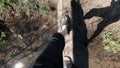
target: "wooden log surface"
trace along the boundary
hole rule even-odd
[[[71,12],[72,14],[71,5],[71,0],[58,0],[57,12],[58,14],[58,26],[60,23],[60,18],[65,15],[69,15],[72,21],[72,16]],[[66,61],[65,56],[69,56],[72,60],[73,62],[73,33],[71,30],[70,34],[65,36],[65,43],[66,41],[65,46],[63,53],[63,61]],[[66,68],[65,65],[64,68]],[[65,64],[65,63],[64,62],[64,64]]]

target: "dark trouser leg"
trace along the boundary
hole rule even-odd
[[[46,48],[36,61],[36,63],[37,63],[41,64],[37,66],[34,66],[34,68],[63,68],[63,63],[62,52],[64,48],[65,45],[64,38],[60,33],[56,33],[47,41],[46,45],[48,46]]]

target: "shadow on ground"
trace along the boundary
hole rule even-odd
[[[87,41],[87,30],[86,25],[84,21],[83,11],[81,5],[80,6],[80,1],[79,0],[75,1],[77,0],[72,0],[72,4],[71,2],[72,6],[72,10],[73,24],[73,33],[74,31],[73,35],[74,33],[73,38],[73,48],[74,62],[75,66],[77,66],[77,68],[88,68],[88,53],[87,44],[88,46]]]
[[[85,16],[85,19],[88,19],[93,17],[94,16],[103,18],[102,22],[100,22],[97,26],[97,28],[91,37],[90,36],[89,42],[93,42],[91,41],[98,36],[103,30],[104,28],[113,23],[119,20],[120,18],[120,0],[114,1],[116,0],[112,0],[111,5],[107,7],[101,8],[94,8],[89,11]]]
[[[113,23],[119,20],[120,18],[120,0],[114,1],[116,0],[112,0],[111,5],[107,7],[101,8],[95,8],[91,9],[84,17],[84,13],[80,3],[80,0],[72,0],[72,10],[73,24],[73,28],[74,32],[73,39],[74,47],[73,45],[74,60],[74,64],[79,68],[87,68],[89,67],[88,60],[89,57],[88,52],[87,45],[88,47],[89,43],[91,43],[93,39],[94,39],[102,32],[104,28]],[[83,21],[86,19],[93,18],[91,17],[95,16],[103,18],[103,21],[98,24],[97,27],[97,28],[93,34],[90,38],[89,40],[87,37],[87,31],[88,29],[86,27],[86,23]]]

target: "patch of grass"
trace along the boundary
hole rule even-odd
[[[17,0],[0,0],[0,12],[1,12],[7,9],[8,11],[9,9],[16,10],[14,8],[14,4],[19,1]]]
[[[32,10],[32,9],[37,11],[41,14],[44,15],[48,14],[50,10],[48,8],[41,6],[39,2],[32,0],[34,1],[29,1],[25,3],[21,4],[20,8],[19,8],[21,12],[23,12],[27,9]]]
[[[40,3],[34,0],[30,0],[25,3],[19,3],[19,1],[17,0],[0,0],[0,12],[4,11],[5,10],[11,10],[15,12],[15,14],[19,14],[18,15],[22,12],[26,12],[26,10],[31,10],[29,11],[33,10],[37,11],[41,14],[44,15],[48,14],[50,10],[48,8],[44,7],[41,5],[40,4]]]
[[[50,10],[44,7],[43,7],[39,9],[39,12],[44,15],[48,14]]]
[[[11,57],[12,57],[16,54],[15,53],[12,49],[12,51],[10,51],[8,55]]]
[[[0,29],[0,41],[3,41],[7,39],[8,37],[8,31],[5,31]]]
[[[0,41],[2,41],[7,40],[7,38],[9,37],[10,31],[9,33],[9,29],[6,25],[5,26],[3,22],[0,22]]]
[[[113,32],[111,31],[110,31],[106,33],[105,34],[103,38],[104,44],[104,49],[108,51],[109,52],[118,53],[120,50],[120,39],[119,39],[115,37]]]
[[[23,3],[21,4],[19,9],[21,9],[19,10],[23,12],[27,9],[39,9],[40,6],[38,2],[36,1],[29,1],[25,3]]]
[[[32,1],[28,2],[28,8],[31,9],[39,9],[40,8],[40,4],[36,1]]]
[[[1,32],[1,33],[0,39],[3,40],[1,39],[6,38],[6,33],[5,32]]]
[[[5,24],[0,22],[0,46],[8,45],[7,44],[6,40],[10,37],[10,35],[9,28],[5,25],[3,25]]]
[[[8,52],[8,56],[10,57],[14,57],[17,52],[18,54],[19,50],[17,48],[13,48],[12,50]]]
[[[0,0],[0,12],[2,12],[5,8],[4,7],[5,5],[3,1],[5,0]]]
[[[0,41],[0,47],[3,46],[8,45],[8,43],[4,41]]]

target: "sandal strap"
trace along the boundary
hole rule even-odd
[[[64,60],[65,66],[65,68],[71,68],[73,64],[71,57],[67,56],[63,56],[69,59],[68,60]]]
[[[72,22],[70,17],[68,16],[70,15],[66,15],[60,18],[60,27],[62,27],[64,25],[68,26],[67,27],[67,33],[69,34],[72,29]],[[65,16],[67,20],[67,22],[62,22],[62,20]]]

